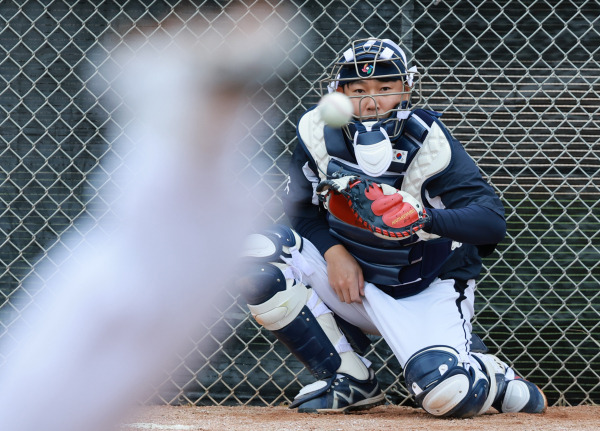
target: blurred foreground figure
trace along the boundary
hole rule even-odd
[[[111,85],[134,115],[122,138],[137,143],[120,170],[114,193],[122,194],[111,209],[118,222],[101,224],[93,228],[59,272],[49,277],[56,268],[42,267],[37,272],[50,281],[38,298],[40,311],[24,313],[30,329],[13,335],[23,342],[0,370],[0,429],[4,431],[103,431],[117,425],[151,380],[167,364],[192,331],[206,322],[210,307],[231,272],[239,247],[239,240],[251,227],[243,216],[244,204],[236,190],[231,164],[237,145],[246,132],[241,125],[251,112],[249,96],[276,70],[281,73],[282,53],[290,47],[284,12],[256,2],[252,9],[241,7],[230,9],[209,25],[186,29],[169,22],[149,37],[141,36],[116,51],[112,60],[118,65],[113,74],[121,76]],[[63,239],[69,247],[73,241],[68,232]]]

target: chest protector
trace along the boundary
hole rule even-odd
[[[318,165],[321,181],[334,173],[353,174],[381,183],[387,184],[409,193],[422,203],[426,200],[425,187],[428,181],[442,174],[450,165],[452,158],[452,150],[447,136],[438,122],[434,121],[429,126],[413,114],[406,120],[402,134],[393,143],[393,160],[387,171],[376,177],[367,176],[359,167],[341,129],[333,129],[325,126],[315,109],[303,115],[298,126],[299,134],[307,150]],[[340,241],[361,265],[365,280],[374,284],[383,291],[396,298],[411,296],[423,290],[433,281],[452,252],[452,241],[421,231],[411,237],[397,240],[384,239],[376,236],[370,232],[348,224],[328,213],[330,234]]]

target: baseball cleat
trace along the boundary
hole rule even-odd
[[[385,396],[379,387],[373,370],[369,368],[369,378],[365,380],[359,380],[351,376],[344,374],[338,374],[329,381],[321,380],[303,388],[291,404],[290,408],[298,407],[298,412],[305,413],[345,413],[362,410],[366,410],[385,403]]]

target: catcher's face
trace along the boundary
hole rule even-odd
[[[342,87],[342,91],[349,97],[353,104],[355,116],[362,121],[380,119],[389,117],[393,109],[397,107],[401,102],[409,100],[411,89],[408,85],[404,84],[402,80],[386,81],[377,79],[353,80]]]

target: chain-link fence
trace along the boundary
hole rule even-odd
[[[270,191],[262,216],[285,222],[278,196],[282,192],[291,151],[296,144],[294,126],[301,113],[317,100],[312,87],[324,69],[353,38],[387,37],[401,42],[424,74],[423,97],[426,107],[444,112],[444,121],[477,162],[504,201],[508,216],[508,235],[494,255],[485,260],[487,271],[478,284],[475,328],[491,349],[544,389],[551,404],[569,405],[600,402],[600,329],[599,268],[600,128],[600,4],[595,0],[545,1],[487,0],[305,1],[293,0],[298,12],[294,18],[308,27],[293,51],[309,54],[296,73],[278,80],[267,90],[275,102],[267,111],[269,130],[262,140],[241,150],[256,181]],[[109,216],[110,202],[97,198],[98,185],[111,180],[100,161],[113,153],[115,107],[102,104],[86,85],[99,71],[108,51],[125,42],[123,36],[132,26],[155,25],[175,9],[182,20],[220,12],[230,1],[131,1],[3,0],[0,4],[0,351],[3,359],[15,346],[10,332],[21,324],[19,317],[44,285],[33,265],[61,243],[60,234],[79,218]],[[234,298],[214,306],[215,325],[200,329],[177,370],[167,373],[153,400],[171,403],[220,404],[274,404],[288,401],[311,377],[275,339],[249,319],[244,305]],[[375,338],[368,354],[391,401],[409,404],[397,361],[383,340]]]

